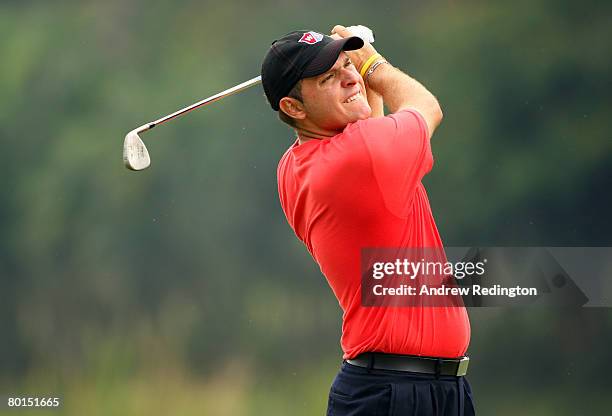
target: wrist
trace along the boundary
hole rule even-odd
[[[366,79],[364,79],[365,86],[374,90],[385,97],[385,92],[390,92],[389,89],[393,90],[396,86],[396,74],[395,76],[396,68],[392,64],[385,60],[385,64],[378,64],[375,69],[370,74],[366,74]]]
[[[374,63],[378,60],[384,60],[380,54],[376,53],[372,55],[364,62],[359,70],[361,76],[364,77],[366,73]]]
[[[368,85],[368,82],[370,77],[378,67],[384,64],[388,64],[388,63],[384,58],[379,60],[378,60],[371,64],[369,68],[365,73],[365,75],[363,76],[365,84]]]

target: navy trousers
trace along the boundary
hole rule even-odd
[[[471,389],[465,377],[447,376],[439,376],[407,372],[384,370],[370,370],[344,362],[333,383],[329,394],[327,416],[468,416],[475,415]]]

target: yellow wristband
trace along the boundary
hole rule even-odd
[[[377,53],[373,55],[365,62],[360,71],[360,74],[362,77],[363,78],[365,74],[374,61],[378,58],[381,58],[381,55]]]

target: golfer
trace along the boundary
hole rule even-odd
[[[295,129],[298,138],[280,159],[278,170],[278,187],[281,205],[289,224],[321,268],[343,311],[342,340],[343,364],[330,389],[327,414],[336,416],[411,415],[474,415],[470,385],[465,379],[470,328],[465,307],[367,307],[362,305],[360,259],[361,250],[368,247],[442,247],[422,180],[433,166],[430,139],[442,119],[442,112],[437,100],[423,85],[393,66],[369,44],[354,36],[344,26],[334,26],[331,37],[312,31],[294,31],[273,42],[264,59],[261,74],[266,97],[280,119]],[[384,117],[383,101],[391,114]]]

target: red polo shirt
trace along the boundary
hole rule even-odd
[[[358,121],[348,125],[343,132],[331,138],[308,141],[301,145],[296,141],[281,158],[278,168],[278,186],[281,206],[291,227],[319,265],[343,310],[342,346],[345,359],[370,351],[439,357],[460,357],[466,352],[470,335],[469,321],[464,307],[365,307],[361,305],[360,253],[363,247],[441,247],[442,243],[433,218],[426,192],[421,180],[432,168],[433,161],[426,123],[416,110],[403,110],[389,116]]]

